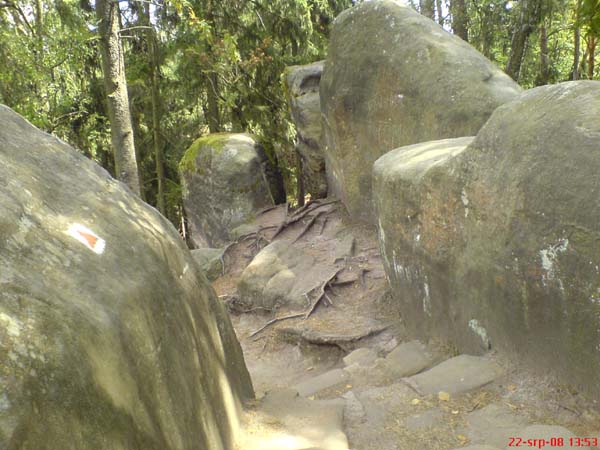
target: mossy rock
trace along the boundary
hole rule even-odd
[[[202,137],[196,140],[185,153],[179,165],[183,191],[183,200],[193,243],[197,247],[210,247],[221,246],[232,239],[231,230],[254,219],[257,211],[273,204],[280,199],[281,179],[276,176],[276,171],[259,144],[254,137],[248,134],[220,133]]]

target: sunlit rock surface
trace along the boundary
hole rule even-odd
[[[66,450],[70,449],[119,450],[230,449],[236,429],[238,404],[253,395],[250,380],[229,318],[172,225],[102,169],[59,140],[38,130],[7,107],[0,106],[0,448],[14,450]]]
[[[442,29],[439,25],[410,8],[390,0],[376,0],[359,4],[341,14],[334,23],[326,62],[320,84],[320,93],[327,172],[330,193],[342,199],[353,217],[372,221],[371,169],[374,161],[388,151],[402,146],[428,141],[474,135],[498,106],[514,98],[522,89],[497,67],[464,41]]]
[[[374,165],[373,183],[382,252],[392,294],[402,312],[404,322],[414,334],[450,339],[460,351],[481,352],[495,347],[510,352],[545,373],[561,375],[571,385],[596,395],[600,394],[598,375],[600,371],[600,176],[600,81],[580,81],[536,88],[525,92],[516,100],[499,107],[470,144],[470,138],[421,144],[397,149],[381,157]]]

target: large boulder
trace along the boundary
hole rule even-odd
[[[406,323],[415,334],[438,335],[451,340],[462,351],[482,351],[495,347],[513,353],[536,368],[560,375],[580,389],[599,395],[598,375],[600,369],[600,210],[600,81],[580,81],[531,89],[514,101],[499,107],[466,150],[467,139],[454,149],[446,143],[441,162],[416,151],[419,146],[398,149],[380,158],[375,164],[373,184],[386,271]],[[420,146],[441,147],[439,142]]]
[[[59,140],[40,131],[5,106],[0,108],[0,448],[13,450],[76,449],[115,450],[145,449],[166,450],[195,449],[232,449],[239,403],[253,396],[250,379],[228,315],[196,265],[190,253],[171,224],[101,168]]]
[[[312,198],[323,198],[327,196],[327,182],[325,170],[325,160],[321,144],[322,127],[321,122],[321,111],[319,89],[320,80],[323,70],[324,60],[307,65],[287,67],[285,73],[285,79],[292,118],[296,126],[297,133],[296,150],[301,159],[302,167],[302,179],[304,184],[305,192],[311,194]]]
[[[179,165],[183,192],[183,203],[187,216],[191,239],[195,247],[218,247],[232,240],[231,231],[237,227],[253,220],[257,212],[264,208],[281,202],[283,194],[281,180],[262,148],[253,136],[246,134],[218,133],[205,136],[196,140],[185,153]]]
[[[377,0],[362,3],[342,13],[334,22],[329,45],[329,51],[320,85],[324,143],[330,192],[342,199],[353,217],[371,221],[371,168],[376,159],[393,148],[426,141],[474,135],[498,106],[514,98],[522,91],[515,82],[463,40],[448,33],[431,20],[392,0]]]

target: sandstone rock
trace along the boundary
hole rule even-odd
[[[435,23],[411,9],[391,0],[379,0],[359,4],[341,14],[334,23],[320,87],[325,152],[330,193],[341,198],[353,217],[371,220],[371,167],[377,158],[395,148],[424,141],[474,135],[498,106],[516,97],[521,90],[510,78],[463,40],[446,32]]]
[[[481,387],[491,382],[501,374],[500,368],[494,363],[484,358],[468,355],[459,355],[440,364],[427,371],[412,377],[406,380],[417,389],[416,390],[425,394],[437,394],[441,391],[452,394],[460,393]]]
[[[578,81],[532,89],[497,109],[470,145],[452,160],[412,173],[406,168],[413,163],[399,156],[407,149],[400,149],[379,159],[374,170],[374,186],[385,267],[406,324],[418,335],[436,335],[451,340],[461,352],[484,352],[490,345],[518,356],[527,364],[563,377],[583,391],[596,395],[600,393],[597,376],[600,371],[600,330],[598,326],[600,281],[599,201],[600,141],[600,83],[596,81]]]
[[[230,241],[232,230],[254,219],[257,212],[264,207],[280,202],[282,198],[281,180],[274,172],[273,166],[269,161],[262,148],[250,134],[240,134],[217,133],[202,137],[196,140],[186,152],[179,165],[182,184],[184,205],[187,215],[191,238],[196,247],[218,247]]]
[[[93,162],[80,155],[63,142],[40,131],[5,106],[0,106],[0,355],[0,448],[13,450],[78,449],[121,450],[231,449],[239,402],[254,395],[239,346],[227,314],[196,267],[193,258],[170,223]]]
[[[343,358],[344,366],[350,366],[356,364],[363,366],[367,366],[375,362],[377,358],[377,352],[370,348],[365,347],[354,350]]]
[[[288,96],[292,117],[297,129],[297,137],[296,150],[302,159],[302,171],[305,191],[315,198],[323,198],[327,196],[327,182],[325,172],[325,161],[321,144],[321,136],[322,132],[319,87],[324,61],[319,61],[308,65],[288,67],[285,72]]]
[[[305,294],[316,288],[332,275],[336,271],[315,262],[313,257],[283,240],[278,240],[270,244],[261,250],[243,272],[238,287],[240,297],[244,304],[254,307],[260,307],[268,309],[275,309],[282,307],[302,310],[306,308],[308,301]]]
[[[205,248],[199,248],[191,251],[193,257],[209,281],[214,281],[223,274],[223,249]]]
[[[505,447],[510,442],[510,438],[520,436],[519,432],[527,425],[527,420],[503,404],[491,404],[481,409],[476,410],[468,414],[466,418],[467,427],[461,432],[469,437],[469,441],[473,443],[494,445],[499,448]]]
[[[349,375],[342,369],[334,369],[297,384],[294,389],[295,389],[301,397],[308,397],[326,389],[345,383]]]
[[[445,281],[449,275],[445,270],[451,269],[451,250],[459,236],[459,230],[456,225],[468,210],[461,200],[460,194],[461,190],[457,173],[448,167],[455,157],[464,151],[474,138],[467,137],[429,142],[399,148],[384,155],[375,162],[373,169],[373,183],[374,201],[378,223],[379,242],[384,265],[391,287],[391,294],[405,318],[404,322],[411,333],[425,340],[433,336],[454,336],[453,331],[452,303],[448,293],[436,285]],[[464,334],[470,335],[467,326]],[[430,191],[440,195],[430,196]],[[427,251],[427,258],[420,257]],[[471,340],[476,341],[477,336],[473,335]],[[405,291],[410,291],[410,296],[405,295]]]
[[[396,377],[407,377],[418,373],[432,365],[433,359],[432,355],[428,352],[426,347],[420,341],[411,341],[400,345],[387,355],[385,359],[385,365],[387,370]]]

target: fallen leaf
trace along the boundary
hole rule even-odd
[[[459,435],[456,435],[457,439],[461,441],[463,443],[465,443],[468,439],[467,437],[461,434],[457,434]]]
[[[441,401],[449,401],[450,399],[450,394],[446,392],[442,391],[441,390],[438,394],[438,399]]]

